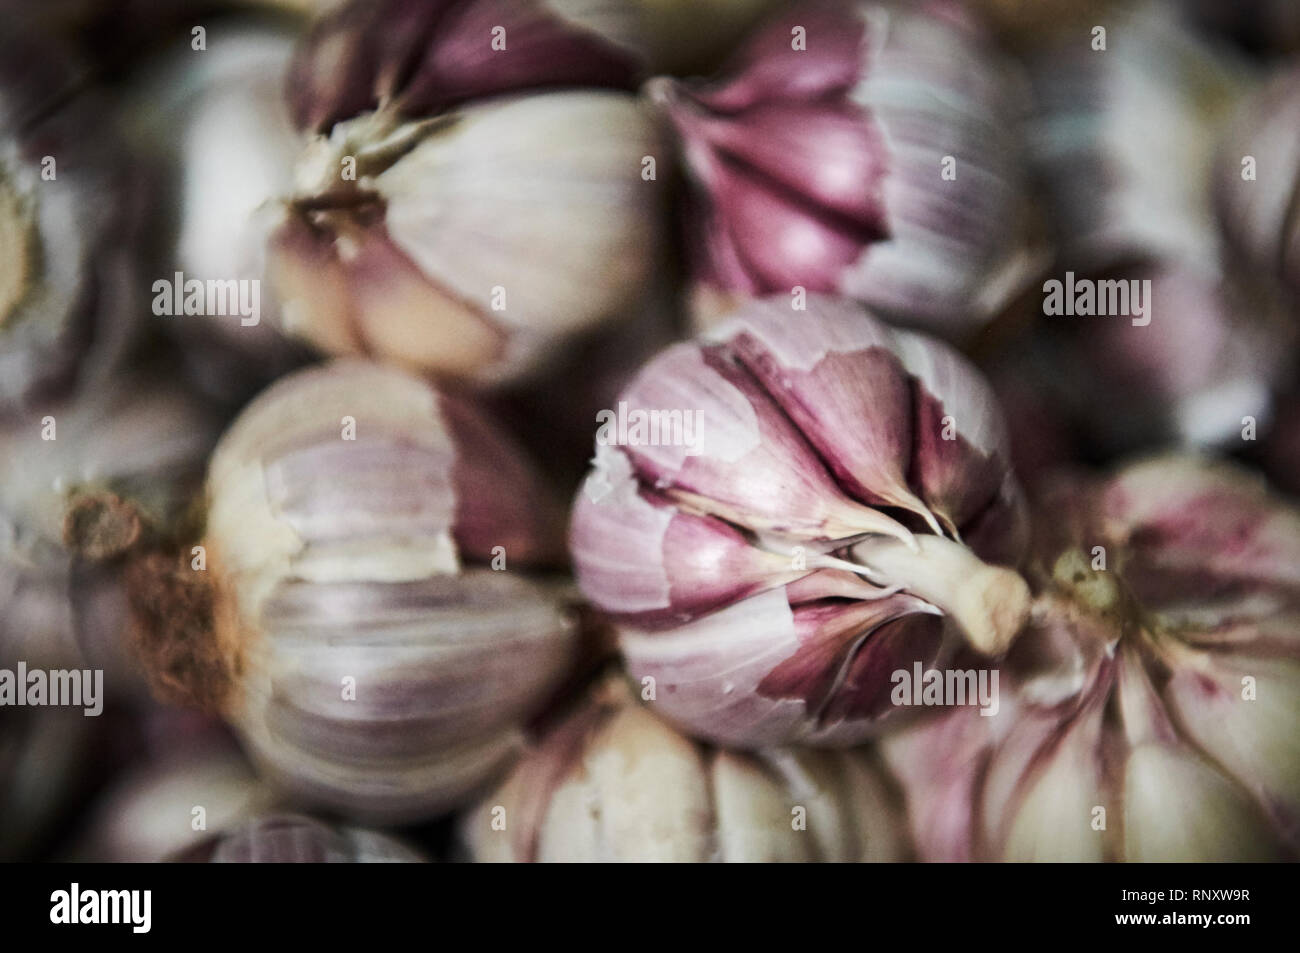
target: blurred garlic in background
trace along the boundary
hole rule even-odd
[[[208,725],[194,722],[192,730],[176,733],[169,744],[128,767],[97,798],[84,831],[76,838],[70,859],[81,861],[144,863],[157,862],[208,839],[212,832],[223,830],[274,804],[275,794],[256,778],[250,765],[228,737]],[[179,720],[175,712],[167,711],[159,716]]]
[[[669,162],[653,115],[626,88],[634,74],[615,49],[587,30],[572,31],[534,2],[507,9],[483,0],[409,8],[410,22],[370,17],[389,7],[350,6],[309,35],[290,77],[294,115],[306,130],[319,132],[297,164],[296,183],[272,241],[271,275],[284,304],[284,327],[329,354],[369,354],[409,368],[482,383],[514,379],[546,362],[568,338],[631,312],[657,266]]]
[[[693,302],[696,321],[707,327],[739,297],[789,292],[797,286],[812,292],[836,292],[860,300],[890,319],[955,339],[968,335],[989,317],[977,304],[981,289],[1017,243],[1018,126],[1025,103],[1011,73],[972,20],[955,3],[890,4],[811,1],[788,6],[756,32],[718,76],[706,82],[653,81],[648,94],[673,122],[690,188],[684,237],[695,283]]]
[[[1013,438],[1041,412],[1056,416],[1056,426],[1074,435],[1075,443],[1067,452],[1102,460],[1144,447],[1170,445],[1235,451],[1268,432],[1274,417],[1274,403],[1294,362],[1297,331],[1276,288],[1213,262],[1199,265],[1164,259],[1152,265],[1107,271],[1106,278],[1076,277],[1103,290],[1106,282],[1119,282],[1125,289],[1123,297],[1133,302],[1133,289],[1144,299],[1143,313],[1076,315],[1043,315],[1040,296],[1032,325],[1010,340],[1006,350],[981,362],[1002,391],[1026,388],[1038,405],[1027,411],[1006,407]]]
[[[1294,297],[1293,317],[1300,319],[1300,138],[1295,131],[1300,125],[1300,66],[1290,65],[1241,105],[1221,139],[1214,183],[1218,213],[1228,239],[1258,269],[1281,280]]]
[[[813,296],[801,312],[780,297],[750,302],[704,339],[672,347],[651,361],[619,398],[619,427],[597,437],[596,466],[575,500],[570,540],[579,584],[594,606],[614,619],[630,675],[656,682],[656,710],[700,738],[747,747],[788,743],[848,744],[860,742],[891,712],[889,672],[934,659],[941,648],[940,616],[948,616],[965,640],[987,655],[1001,654],[1014,639],[1028,609],[1028,589],[1013,569],[1025,541],[1024,505],[1009,467],[1004,427],[991,392],[975,370],[945,344],[908,331],[892,331],[852,302]]]
[[[229,404],[245,400],[265,383],[304,361],[302,352],[278,331],[279,305],[265,276],[266,241],[274,223],[278,198],[292,187],[294,162],[304,140],[291,122],[283,96],[296,33],[283,24],[248,21],[216,22],[206,34],[203,50],[193,50],[188,34],[135,77],[124,111],[130,132],[157,171],[152,207],[153,227],[147,287],[164,281],[163,314],[155,306],[151,324],[178,340],[185,371],[207,393]],[[181,283],[217,281],[226,286],[257,282],[257,297],[228,293],[223,314],[174,314],[175,285],[179,273]],[[257,304],[256,312],[241,313],[240,303]],[[158,305],[159,294],[151,293],[152,304]]]
[[[219,433],[220,418],[160,371],[138,366],[71,400],[43,405],[40,412],[0,425],[0,665],[24,660],[31,666],[103,667],[109,692],[131,694],[141,688],[125,643],[125,605],[121,575],[126,557],[137,547],[160,544],[183,532],[201,485],[205,463]]]
[[[1248,68],[1185,29],[1163,4],[1142,3],[1106,18],[1104,36],[1096,41],[1088,30],[1057,37],[1029,58],[1035,113],[1028,131],[1032,167],[1050,202],[1047,211],[1062,262],[1082,274],[1158,258],[1201,264],[1215,261],[1218,250],[1209,185],[1216,143],[1233,108],[1249,88]]]
[[[34,41],[16,31],[0,44],[0,419],[33,411],[42,402],[100,382],[121,361],[139,324],[140,299],[136,241],[140,240],[141,182],[113,129],[105,120],[105,104],[94,91],[67,98],[74,62],[59,45]]]
[[[548,730],[502,786],[461,819],[460,832],[471,859],[482,862],[809,862],[900,861],[909,857],[902,818],[891,787],[867,750],[823,752],[779,748],[748,754],[708,748],[683,737],[636,702],[626,681],[611,675],[595,686],[574,712]]]
[[[1253,78],[1243,63],[1192,33],[1166,5],[1144,4],[1104,17],[1104,34],[1066,30],[1028,56],[1036,103],[1028,137],[1034,175],[1047,201],[1042,218],[1050,223],[1056,258],[1042,275],[1041,291],[1023,301],[1022,329],[981,361],[1007,391],[1027,387],[1079,437],[1078,454],[1102,461],[1145,447],[1173,445],[1241,450],[1244,433],[1265,433],[1295,349],[1296,333],[1278,288],[1242,267],[1225,249],[1213,212],[1211,181],[1216,145]],[[1095,294],[1093,304],[1075,311],[1076,288]],[[1063,291],[1065,309],[1052,305],[1052,282]],[[1015,432],[1023,422],[1013,414],[1009,424]]]
[[[0,861],[7,862],[32,859],[32,854],[49,849],[48,841],[56,840],[59,834],[57,824],[84,790],[90,753],[100,726],[96,718],[86,717],[81,708],[24,708],[5,712],[0,721]]]
[[[562,559],[559,509],[520,452],[469,405],[399,371],[361,362],[340,362],[291,374],[257,398],[226,432],[209,465],[205,566],[196,571],[191,551],[134,565],[131,593],[137,632],[155,687],[165,698],[218,710],[231,720],[260,769],[301,801],[388,823],[427,818],[454,807],[504,768],[519,749],[522,728],[574,664],[575,637],[562,588],[533,575]]]
[[[881,742],[887,759],[908,793],[909,817],[922,860],[1147,861],[1221,861],[1295,858],[1300,840],[1300,660],[1296,636],[1300,629],[1300,510],[1269,494],[1259,477],[1237,468],[1192,457],[1161,457],[1128,466],[1107,479],[1060,479],[1040,502],[1032,577],[1040,592],[1032,623],[1003,664],[1003,706],[994,718],[963,708],[911,726]]]
[[[282,813],[261,815],[229,827],[170,859],[183,862],[232,863],[417,863],[428,862],[423,854],[395,837],[376,831],[329,823],[306,816]]]

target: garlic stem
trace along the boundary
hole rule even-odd
[[[1031,602],[1028,586],[1018,573],[1011,569],[986,564],[965,546],[939,536],[917,535],[915,552],[896,540],[881,538],[867,539],[851,548],[853,560],[874,573],[887,585],[897,585],[940,608],[956,622],[975,649],[986,655],[998,655],[1008,648],[1026,621]]]

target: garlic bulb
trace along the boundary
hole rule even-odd
[[[1071,288],[1121,287],[1123,300],[1143,300],[1140,316],[1131,305],[1127,314],[1044,314],[1003,356],[1007,371],[1032,383],[1036,400],[1065,417],[1093,454],[1108,457],[1155,445],[1240,449],[1244,438],[1266,435],[1273,420],[1275,395],[1288,374],[1298,332],[1276,290],[1220,263],[1170,260],[1110,272],[1101,280],[1072,273],[1058,280],[1068,296]]]
[[[1294,199],[1300,187],[1300,143],[1292,132],[1300,123],[1300,68],[1292,67],[1275,77],[1242,105],[1221,140],[1215,176],[1215,201],[1227,238],[1257,267],[1280,278],[1294,295],[1300,295],[1300,204]]]
[[[896,861],[906,859],[909,848],[899,833],[904,823],[889,787],[868,752],[774,749],[748,754],[707,748],[686,739],[633,700],[625,682],[613,676],[600,683],[572,715],[554,726],[537,744],[502,787],[461,820],[461,834],[473,860],[488,862],[725,862]]]
[[[400,365],[485,383],[517,377],[547,359],[562,342],[629,307],[651,278],[660,226],[661,177],[668,171],[654,121],[633,96],[611,91],[564,91],[481,101],[431,119],[405,122],[384,108],[336,125],[329,136],[316,139],[302,158],[297,191],[272,241],[271,274],[283,298],[285,328],[334,354],[369,353]]]
[[[274,794],[257,779],[247,761],[229,741],[208,731],[186,738],[187,745],[162,752],[118,776],[110,788],[99,796],[86,832],[81,839],[73,859],[97,862],[154,863],[209,839],[211,831],[224,831],[274,802]]]
[[[1039,595],[1032,624],[1003,663],[1003,705],[996,717],[982,718],[963,708],[911,727],[883,741],[885,753],[907,792],[910,819],[923,860],[1194,861],[1264,860],[1294,855],[1300,846],[1300,746],[1294,727],[1300,717],[1300,655],[1296,650],[1300,575],[1300,511],[1269,495],[1262,482],[1240,469],[1194,457],[1167,457],[1134,464],[1103,480],[1061,479],[1042,500],[1033,563]]]
[[[632,35],[636,15],[628,5],[572,0],[503,4],[482,0],[444,0],[429,4],[354,3],[316,24],[290,71],[290,107],[301,128],[319,133],[304,151],[270,251],[272,279],[285,304],[284,328],[330,354],[369,354],[403,366],[482,384],[517,379],[547,362],[565,342],[631,308],[656,270],[668,161],[654,116],[627,90],[636,76],[635,55],[613,36]]]
[[[291,121],[282,93],[296,35],[289,30],[256,22],[218,23],[209,28],[203,52],[191,50],[189,37],[136,77],[125,111],[134,137],[160,168],[153,225],[155,240],[147,286],[152,288],[153,321],[177,339],[185,371],[206,392],[232,404],[242,402],[271,379],[301,363],[304,355],[278,332],[279,306],[265,278],[266,241],[275,222],[279,197],[292,188],[294,162],[304,140]],[[232,290],[222,298],[205,296],[199,313],[184,313],[184,289],[195,283],[218,282]]]
[[[97,384],[115,368],[132,340],[140,305],[133,243],[139,240],[139,182],[103,120],[104,105],[88,93],[57,108],[41,99],[39,112],[31,89],[15,89],[5,82],[10,62],[0,77],[0,418],[28,413],[44,400]],[[23,76],[25,83],[36,85],[31,76]],[[21,63],[44,47],[35,47]],[[43,89],[46,98],[59,89]]]
[[[342,362],[295,373],[277,382],[250,405],[225,434],[211,460],[202,565],[188,552],[178,566],[163,558],[139,567],[131,586],[138,637],[155,685],[164,696],[220,710],[235,726],[263,771],[300,798],[354,816],[390,821],[427,817],[454,806],[504,767],[519,747],[520,728],[565,675],[575,649],[572,627],[559,594],[526,572],[549,563],[559,551],[559,520],[546,491],[515,447],[467,405],[401,372],[361,362]]]
[[[706,325],[736,297],[789,292],[796,287],[854,297],[893,319],[955,337],[968,332],[986,318],[975,301],[1016,234],[1017,150],[1012,137],[1021,105],[1007,74],[975,27],[952,2],[929,2],[918,7],[875,3],[832,3],[813,1],[786,7],[742,48],[723,75],[703,84],[656,80],[650,91],[677,130],[684,167],[693,187],[686,250],[695,269],[697,318]]]
[[[89,665],[103,669],[110,694],[139,688],[124,640],[125,608],[121,574],[125,557],[137,547],[160,544],[185,528],[187,509],[201,485],[204,463],[218,436],[220,421],[189,393],[148,367],[117,375],[98,388],[0,425],[0,664],[26,660],[32,667]]]
[[[288,814],[268,814],[231,827],[175,857],[177,861],[217,863],[419,863],[427,861],[423,855],[398,839],[379,832],[348,826],[330,825],[307,816]]]
[[[940,646],[939,616],[948,615],[980,653],[1000,654],[1015,637],[1028,607],[1028,589],[1014,570],[990,563],[1017,561],[1025,532],[1020,492],[1008,466],[1004,428],[988,387],[955,351],[912,332],[892,331],[851,303],[812,296],[804,313],[778,297],[750,303],[703,340],[673,346],[643,368],[597,435],[596,466],[576,499],[570,536],[579,585],[596,607],[614,617],[629,673],[655,685],[655,709],[699,737],[744,747],[791,743],[852,744],[891,712],[889,672],[935,658]]]
[[[1027,131],[1031,168],[1044,187],[1062,267],[1084,274],[1155,260],[1185,261],[1193,267],[1214,267],[1219,251],[1209,188],[1216,142],[1234,106],[1247,89],[1248,76],[1240,65],[1189,31],[1165,4],[1142,3],[1106,16],[1103,35],[1084,28],[1061,37],[1032,56],[1029,71],[1036,107]]]

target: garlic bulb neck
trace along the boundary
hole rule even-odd
[[[1001,654],[1012,644],[1028,617],[1031,601],[1028,585],[1013,569],[986,564],[964,545],[940,536],[919,535],[913,538],[917,546],[915,550],[894,539],[874,537],[855,544],[850,551],[854,561],[867,568],[884,585],[897,586],[931,603],[953,619],[976,650],[987,655]]]

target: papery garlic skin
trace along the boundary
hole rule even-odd
[[[333,354],[371,354],[402,366],[481,383],[494,383],[519,376],[545,361],[567,339],[630,308],[651,277],[661,225],[662,182],[668,163],[653,116],[632,96],[610,91],[571,91],[501,98],[465,106],[432,120],[401,122],[390,112],[367,114],[339,125],[311,145],[299,165],[297,190],[272,241],[271,272],[285,305],[285,328]],[[357,181],[341,180],[341,171],[355,157]],[[643,179],[646,158],[657,163],[653,177]]]
[[[411,4],[402,0],[355,0],[313,23],[295,55],[286,92],[295,123],[304,130],[327,133],[335,123],[384,107],[405,118],[429,116],[477,100],[527,91],[569,88],[632,89],[644,68],[645,51],[637,5],[619,0],[431,0]]]
[[[122,586],[122,562],[132,546],[168,539],[187,518],[187,508],[201,488],[205,462],[219,434],[221,419],[189,392],[149,368],[115,376],[95,390],[61,402],[48,402],[38,411],[0,425],[0,662],[11,664],[21,659],[32,666],[105,668],[109,693],[139,692],[143,687],[127,650],[125,598]],[[102,523],[87,540],[69,538],[69,515],[78,502],[106,501]]]
[[[863,741],[894,708],[889,701],[891,672],[938,658],[944,614],[981,653],[997,655],[1013,641],[1028,609],[1028,589],[1013,569],[1026,538],[1021,493],[1008,467],[1005,430],[988,387],[962,358],[939,342],[888,328],[851,302],[811,296],[803,312],[779,298],[750,302],[703,340],[674,346],[649,363],[619,398],[630,413],[695,414],[695,443],[598,434],[596,464],[576,500],[569,538],[579,584],[592,603],[615,621],[629,674],[655,684],[657,711],[702,739],[746,747],[798,743],[845,745]]]
[[[454,806],[505,767],[520,746],[521,727],[567,673],[575,647],[573,628],[560,595],[525,572],[550,564],[557,554],[558,519],[549,494],[511,443],[464,404],[403,373],[363,362],[341,362],[287,376],[258,398],[232,425],[213,455],[208,479],[207,575],[180,570],[181,578],[206,580],[211,630],[187,637],[184,626],[204,619],[163,620],[155,631],[141,630],[156,685],[218,708],[234,723],[259,767],[300,798],[354,816],[389,822],[428,817]]]
[[[695,318],[706,327],[738,297],[790,292],[795,288],[852,296],[893,320],[957,339],[987,320],[977,300],[1015,238],[1019,178],[1013,134],[1024,106],[1008,74],[976,26],[955,4],[826,3],[816,1],[791,5],[760,27],[719,76],[704,84],[656,80],[649,90],[674,125],[691,190],[686,239],[696,279]]]
[[[1300,511],[1269,494],[1259,479],[1234,467],[1192,457],[1166,457],[1138,463],[1097,481],[1060,480],[1043,502],[1032,564],[1041,591],[1032,623],[1003,663],[1004,705],[996,717],[982,718],[961,710],[907,727],[881,744],[904,789],[922,860],[1173,861],[1234,861],[1294,858],[1300,847],[1300,745],[1292,728],[1300,717],[1300,656],[1296,649]]]
[[[132,86],[126,110],[131,133],[158,165],[161,177],[152,211],[154,238],[147,287],[162,279],[169,290],[152,294],[153,305],[162,297],[162,314],[156,306],[151,320],[181,342],[180,354],[187,372],[205,392],[229,403],[241,403],[271,379],[302,363],[305,355],[279,333],[279,304],[266,277],[266,240],[276,221],[279,198],[292,189],[295,160],[305,140],[290,118],[282,93],[297,34],[287,29],[254,21],[213,24],[206,37],[207,48],[197,58],[188,41],[148,67]],[[179,273],[184,281],[258,282],[258,313],[173,314],[171,286]]]
[[[615,676],[597,687],[573,714],[546,732],[501,788],[486,798],[461,821],[460,830],[471,859],[482,862],[887,862],[907,859],[908,846],[898,833],[903,824],[890,789],[868,752],[779,749],[749,754],[710,749],[688,740],[633,700],[628,686]]]
[[[1220,142],[1215,174],[1215,198],[1218,215],[1229,241],[1251,262],[1266,273],[1274,274],[1295,295],[1300,295],[1300,205],[1294,199],[1300,187],[1300,145],[1292,131],[1300,124],[1300,68],[1292,67],[1281,72],[1239,106]]]
[[[350,826],[332,825],[307,816],[281,813],[262,815],[229,827],[173,858],[183,862],[234,863],[423,863],[427,860],[421,853],[395,837],[379,832]]]

